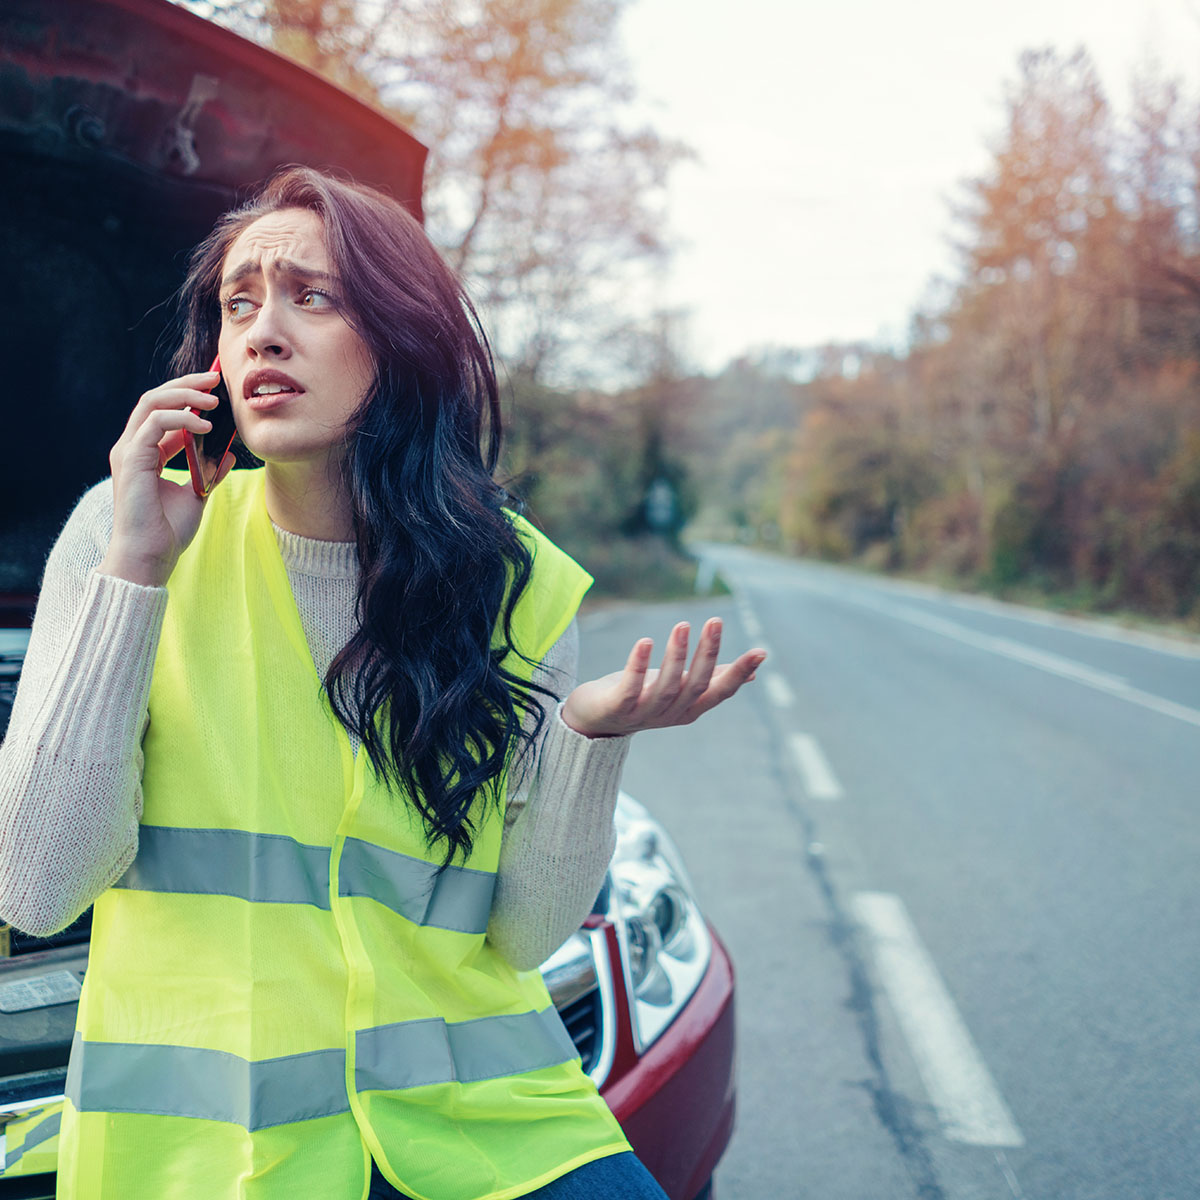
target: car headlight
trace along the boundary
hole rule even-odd
[[[654,1043],[691,997],[707,969],[711,954],[711,940],[678,852],[663,828],[644,808],[622,792],[616,812],[617,845],[610,871],[612,884],[609,914],[621,943],[635,1037],[639,1054]]]

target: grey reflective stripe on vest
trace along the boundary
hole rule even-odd
[[[254,1062],[222,1051],[173,1046],[84,1041],[77,1032],[72,1049],[65,1092],[78,1111],[170,1115],[228,1122],[253,1130],[348,1112],[344,1050],[332,1049]],[[392,1090],[426,1085],[474,1081],[529,1072],[567,1062],[579,1056],[554,1007],[543,1012],[491,1017],[453,1024],[437,1019],[419,1020],[359,1031],[356,1036],[356,1090]]]
[[[552,1067],[578,1057],[578,1053],[556,1010],[552,1007],[540,1012],[491,1017],[451,1024],[438,1019],[407,1022],[360,1031],[356,1036],[355,1083],[357,1091],[394,1090],[452,1081],[465,1083]]]
[[[41,1144],[56,1136],[60,1132],[61,1120],[61,1111],[48,1118],[28,1134],[20,1147],[8,1152],[3,1163],[3,1171],[11,1169],[25,1154]]]
[[[179,828],[144,825],[139,828],[138,856],[115,887],[144,891],[232,896],[255,902],[298,903],[329,909],[329,849],[306,845],[288,837],[237,830]]]
[[[307,904],[329,910],[329,848],[301,843],[286,836],[235,830],[181,828],[144,825],[140,827],[138,854],[116,888],[158,892],[232,896],[254,902]],[[419,925],[475,934],[486,932],[495,884],[495,874],[452,865],[439,874],[436,865],[350,837],[345,843],[339,870],[339,896],[371,898]]]
[[[415,924],[469,933],[486,933],[495,885],[495,874],[451,865],[439,874],[435,864],[383,848],[355,838],[346,838],[339,866],[339,896],[366,896],[403,915]]]
[[[223,1051],[176,1046],[84,1041],[77,1032],[73,1043],[66,1084],[66,1094],[79,1112],[140,1113],[189,1117],[233,1123],[252,1130],[342,1113],[350,1111],[345,1082],[345,1052],[341,1049],[322,1050],[254,1062]]]

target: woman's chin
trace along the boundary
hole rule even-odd
[[[314,443],[284,435],[284,431],[278,431],[281,436],[268,434],[250,439],[243,438],[243,443],[254,456],[267,464],[296,466],[309,463],[315,466],[324,466],[338,447],[326,442]]]

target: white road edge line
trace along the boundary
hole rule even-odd
[[[1079,683],[1160,714],[1200,728],[1200,710],[1158,696],[1135,687],[1122,677],[1097,670],[1062,656],[1033,648],[1015,640],[976,631],[952,621],[905,606],[879,601],[843,591],[836,593],[843,600],[925,629],[945,637]]]
[[[843,791],[816,739],[811,734],[791,733],[788,740],[796,766],[800,774],[807,794],[814,800],[835,801],[842,798]]]
[[[795,696],[785,677],[777,672],[771,671],[764,676],[764,683],[769,699],[777,708],[789,708],[794,704]]]
[[[590,632],[601,628],[613,622],[619,614],[615,609],[593,611],[577,617],[579,627],[581,632]]]
[[[985,612],[1008,620],[1067,630],[1080,635],[1134,646],[1185,659],[1200,659],[1200,643],[1186,640],[1187,634],[1156,633],[1148,630],[1125,627],[1108,618],[1067,614],[1001,600],[985,595],[958,592],[916,581],[889,578],[872,582],[882,590],[913,595],[966,609]]]
[[[980,632],[941,617],[903,606],[896,606],[892,611],[895,616],[909,623],[946,637],[1093,687],[1100,690],[1111,691],[1129,688],[1128,682],[1121,677],[1097,670],[1054,653],[1037,649],[1012,639]]]
[[[1025,1140],[996,1086],[936,968],[897,895],[863,891],[852,898],[854,913],[871,940],[877,971],[947,1138],[961,1143],[984,1146],[1020,1147]]]

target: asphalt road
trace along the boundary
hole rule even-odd
[[[1189,648],[811,565],[726,547],[708,547],[737,594],[732,599],[596,611],[583,620],[583,678],[618,668],[638,635],[662,642],[675,620],[723,616],[729,652],[764,644],[771,654],[754,684],[692,727],[637,735],[624,776],[625,788],[666,822],[686,858],[704,908],[730,947],[738,972],[740,1103],[737,1133],[716,1177],[721,1200],[818,1197],[822,1200],[1193,1200],[1200,1195],[1200,818],[1200,655]]]

